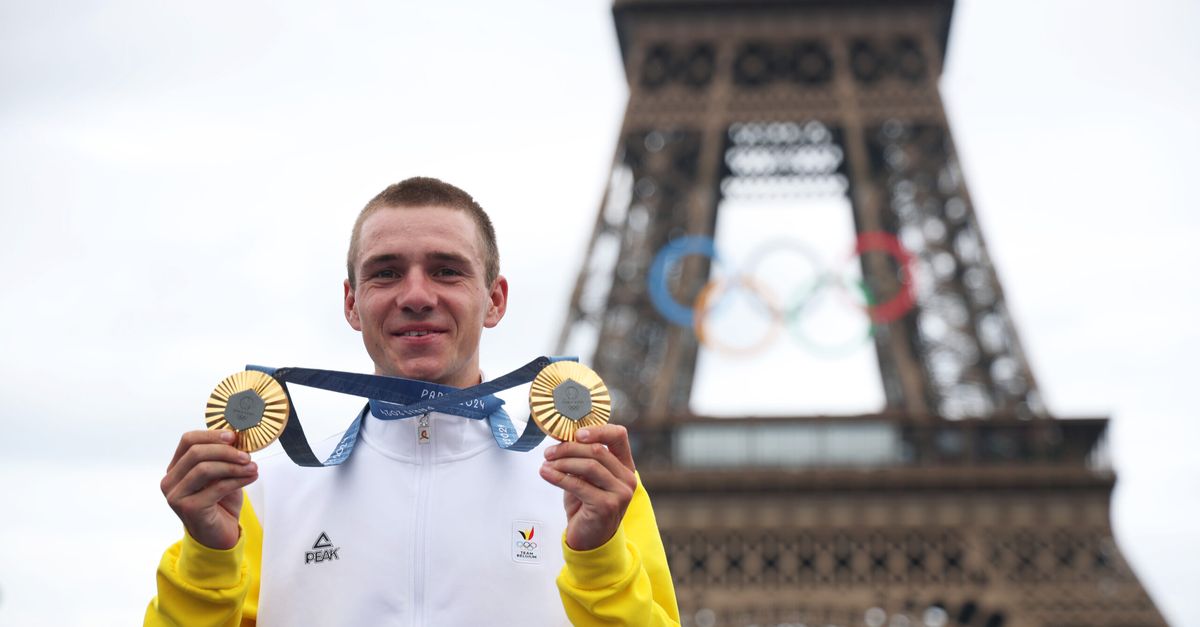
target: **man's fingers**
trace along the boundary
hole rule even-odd
[[[594,459],[572,457],[545,461],[540,470],[541,477],[564,491],[564,505],[568,514],[568,525],[566,533],[567,545],[576,550],[589,550],[600,546],[612,538],[619,526],[632,497],[635,485],[628,485],[616,477],[602,464]],[[628,474],[633,474],[609,454],[615,464]]]
[[[555,468],[555,462],[546,462],[541,466],[540,473],[543,478],[576,498],[583,504],[593,504],[601,502],[608,498],[608,493],[594,485],[580,476],[565,473]]]
[[[596,459],[576,457],[570,457],[544,462],[558,472],[581,478],[592,485],[604,491],[619,494],[627,493],[632,496],[633,484],[631,473],[613,459],[612,464],[617,466],[623,475],[615,474],[608,466]]]
[[[546,459],[552,462],[556,462],[560,460],[575,459],[594,460],[605,467],[609,473],[630,488],[636,487],[636,477],[631,466],[631,459],[629,463],[619,457],[620,443],[624,439],[626,453],[625,458],[629,459],[628,454],[627,437],[622,427],[618,427],[619,431],[603,434],[605,441],[617,443],[618,451],[601,442],[584,443],[580,442],[564,442],[549,448],[545,453]],[[595,433],[588,439],[597,439]],[[559,470],[570,472],[560,467]]]
[[[616,457],[620,462],[630,470],[635,470],[631,449],[626,428],[621,425],[615,425],[610,423],[596,427],[589,427],[579,430],[576,435],[578,441],[584,443],[597,443],[605,445]]]
[[[159,486],[169,505],[176,513],[190,534],[200,543],[216,549],[229,549],[236,543],[238,535],[237,519],[242,502],[241,489],[258,479],[258,469],[248,454],[233,447],[234,433],[227,431],[195,431],[184,434]]]
[[[168,470],[162,481],[163,491],[167,492],[180,482],[199,464],[212,461],[234,464],[248,464],[251,459],[248,454],[222,442],[215,443],[201,443],[191,445]]]
[[[171,504],[176,511],[185,515],[186,519],[190,520],[197,514],[213,507],[235,494],[258,478],[256,474],[251,476],[232,477],[216,481],[209,484],[203,489],[192,494],[180,495],[178,499],[172,501]]]
[[[179,497],[183,497],[200,492],[215,483],[228,479],[238,479],[257,476],[257,465],[252,462],[243,464],[220,461],[204,461],[194,466],[175,486],[174,491]]]
[[[591,462],[605,470],[605,475],[613,478],[631,489],[636,486],[636,477],[633,471],[624,465],[608,448],[601,444],[563,443],[547,451],[546,459],[560,471],[576,474],[566,466],[559,466],[560,462],[566,462],[570,460],[577,460]],[[610,485],[597,479],[592,482],[601,487],[614,488],[615,484]]]
[[[215,444],[222,443],[231,445],[237,436],[230,430],[223,429],[221,430],[199,430],[187,432],[183,435],[167,468],[168,473],[175,466],[191,447],[201,444]]]

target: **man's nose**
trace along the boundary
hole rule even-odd
[[[397,305],[406,311],[421,312],[430,310],[438,303],[434,284],[428,277],[421,273],[414,272],[409,274],[402,283],[401,288],[397,296]]]

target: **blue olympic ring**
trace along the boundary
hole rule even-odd
[[[692,307],[682,305],[669,293],[667,277],[668,269],[673,267],[684,257],[691,255],[702,255],[714,261],[720,261],[715,248],[715,241],[709,236],[688,235],[672,240],[659,251],[651,265],[647,278],[648,287],[652,303],[667,320],[679,326],[693,327],[694,311]]]

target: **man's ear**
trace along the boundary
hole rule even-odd
[[[495,327],[503,317],[506,311],[508,292],[508,286],[506,278],[502,276],[497,276],[496,280],[494,281],[489,294],[489,302],[483,325],[488,328]]]
[[[362,332],[361,321],[356,307],[355,292],[348,279],[344,281],[344,314],[350,326],[357,331]]]

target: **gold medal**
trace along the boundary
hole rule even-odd
[[[233,374],[220,382],[211,394],[206,407],[205,418],[209,430],[230,429],[236,432],[237,436],[234,446],[242,451],[251,452],[264,448],[276,440],[283,431],[290,413],[288,398],[282,386],[272,377],[262,372],[247,370]]]
[[[550,364],[539,372],[530,387],[530,401],[531,419],[548,435],[561,441],[574,441],[575,432],[580,428],[600,426],[608,423],[611,409],[611,400],[608,390],[599,376],[589,368],[573,361],[559,361]]]

